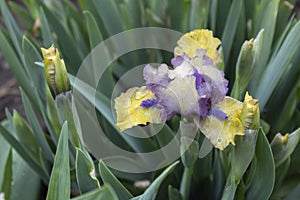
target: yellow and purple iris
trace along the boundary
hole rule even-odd
[[[212,36],[212,32],[207,30],[196,30],[185,35],[179,40],[178,45],[175,49],[175,56],[171,61],[173,67],[162,64],[156,68],[150,65],[145,66],[143,73],[146,85],[140,88],[132,88],[123,93],[115,99],[115,107],[117,115],[117,126],[121,131],[140,124],[155,123],[162,123],[176,115],[180,115],[183,118],[189,121],[195,122],[201,131],[211,142],[215,147],[222,150],[231,143],[234,144],[234,137],[237,135],[243,135],[246,129],[251,128],[256,115],[259,115],[258,106],[258,101],[246,94],[244,103],[230,97],[226,96],[228,89],[228,80],[225,79],[224,72],[218,69],[215,65],[220,61],[220,57],[217,51],[220,41]]]

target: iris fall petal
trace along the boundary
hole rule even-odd
[[[120,131],[124,131],[124,130],[132,127],[138,125],[145,125],[149,122],[150,123],[160,123],[161,110],[154,106],[141,106],[150,102],[151,103],[156,98],[154,94],[144,86],[139,88],[138,87],[130,88],[126,92],[121,94],[120,96],[115,99],[115,108],[117,116],[117,122],[116,126],[118,127]]]

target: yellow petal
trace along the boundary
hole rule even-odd
[[[138,87],[130,88],[126,92],[121,94],[120,96],[115,99],[115,108],[117,116],[117,122],[116,126],[122,131],[137,125],[145,125],[149,122],[152,123],[159,123],[160,119],[161,111],[157,108],[153,107],[147,108],[140,106],[143,101],[149,99],[154,99],[155,95],[149,90],[144,86],[139,88]]]
[[[230,97],[225,97],[223,101],[216,105],[215,107],[221,110],[228,115],[228,119],[224,120],[221,120],[216,117],[212,115],[207,116],[206,118],[196,122],[202,132],[210,141],[215,147],[221,150],[225,149],[231,142],[234,146],[234,137],[237,135],[244,135],[245,130],[243,124],[239,118],[241,110],[243,104],[237,100]]]
[[[42,54],[44,59],[45,58],[54,57],[56,55],[56,51],[53,43],[49,49],[41,48]]]
[[[184,53],[188,55],[190,57],[195,57],[197,48],[198,49],[205,49],[206,51],[206,55],[211,58],[214,62],[214,63],[218,63],[222,61],[217,51],[218,46],[221,44],[220,40],[217,38],[213,37],[212,31],[205,29],[201,29],[203,30],[195,30],[188,33],[182,36],[178,42],[178,46],[174,49],[175,56],[184,55]]]
[[[230,118],[234,117],[235,118],[239,118],[240,114],[241,114],[241,110],[243,106],[243,103],[235,99],[228,96],[226,96],[222,101],[215,105],[214,104],[214,108],[220,109],[221,110]]]

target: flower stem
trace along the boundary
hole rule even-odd
[[[190,189],[192,174],[193,173],[192,168],[185,167],[184,170],[183,176],[181,181],[180,192],[183,198],[183,200],[188,200],[189,198]]]

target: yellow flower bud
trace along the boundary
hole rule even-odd
[[[63,59],[60,59],[60,55],[58,49],[55,49],[54,45],[53,45],[48,49],[41,48],[44,60],[44,71],[46,80],[49,87],[51,91],[52,95],[56,96],[61,93],[66,92],[70,90],[70,82],[68,76],[68,75],[65,64]]]

